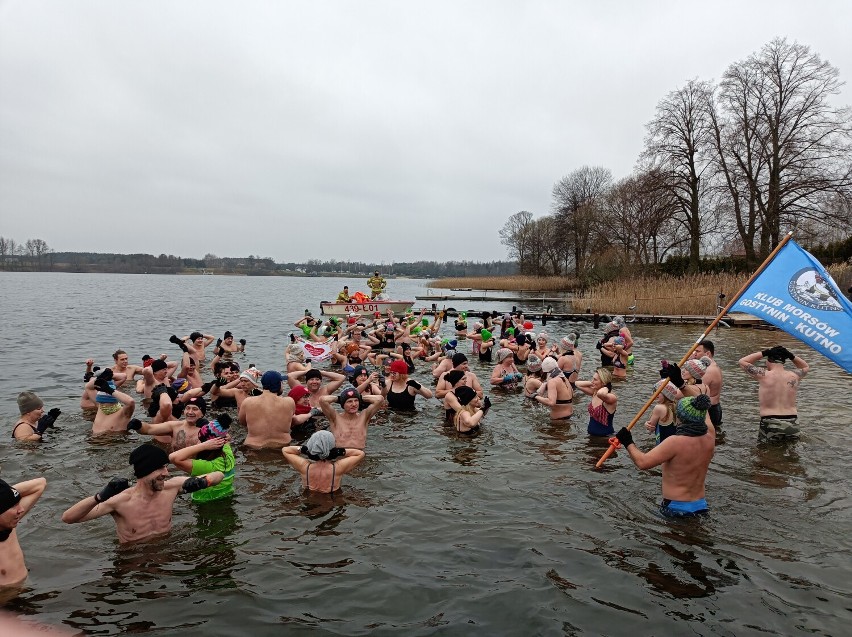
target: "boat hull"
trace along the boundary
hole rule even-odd
[[[396,313],[402,313],[410,309],[413,305],[415,301],[401,300],[372,300],[364,303],[343,303],[321,302],[321,310],[322,314],[332,316],[346,316],[352,312],[363,315],[372,314],[379,312],[383,314],[390,310]]]

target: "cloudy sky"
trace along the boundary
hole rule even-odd
[[[727,2],[523,1],[341,2],[0,0],[0,234],[20,241],[42,237],[54,250],[167,253],[191,257],[261,255],[281,261],[334,258],[391,261],[467,259],[485,261],[506,258],[497,232],[514,212],[549,213],[553,183],[585,164],[609,167],[617,179],[631,173],[657,102],[691,78],[718,79],[726,68],[779,35],[804,43],[840,69],[842,80],[852,80],[852,3],[765,0]],[[835,103],[852,104],[848,85]]]

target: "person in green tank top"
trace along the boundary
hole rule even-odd
[[[229,443],[230,437],[227,431],[231,423],[231,418],[226,414],[220,414],[217,418],[202,425],[198,432],[199,443],[173,452],[169,457],[170,462],[180,469],[188,472],[193,476],[204,475],[218,470],[224,474],[224,478],[219,484],[191,493],[192,500],[196,502],[207,502],[231,496],[234,492],[235,460],[234,453]]]

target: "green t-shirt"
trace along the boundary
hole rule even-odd
[[[216,471],[222,471],[225,476],[221,483],[192,493],[192,500],[198,502],[207,502],[233,495],[234,489],[233,484],[235,472],[235,458],[230,444],[226,444],[222,447],[223,455],[211,461],[198,459],[193,459],[191,472],[192,476],[204,475]]]
[[[310,338],[311,335],[312,327],[308,325],[304,322],[300,327],[305,337],[306,338]]]

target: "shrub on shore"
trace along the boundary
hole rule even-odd
[[[538,292],[542,291],[562,293],[567,293],[580,288],[579,281],[573,277],[541,277],[516,275],[505,277],[460,277],[444,278],[432,281],[426,284],[430,287],[446,289],[459,288],[469,288],[477,290],[534,291]]]

